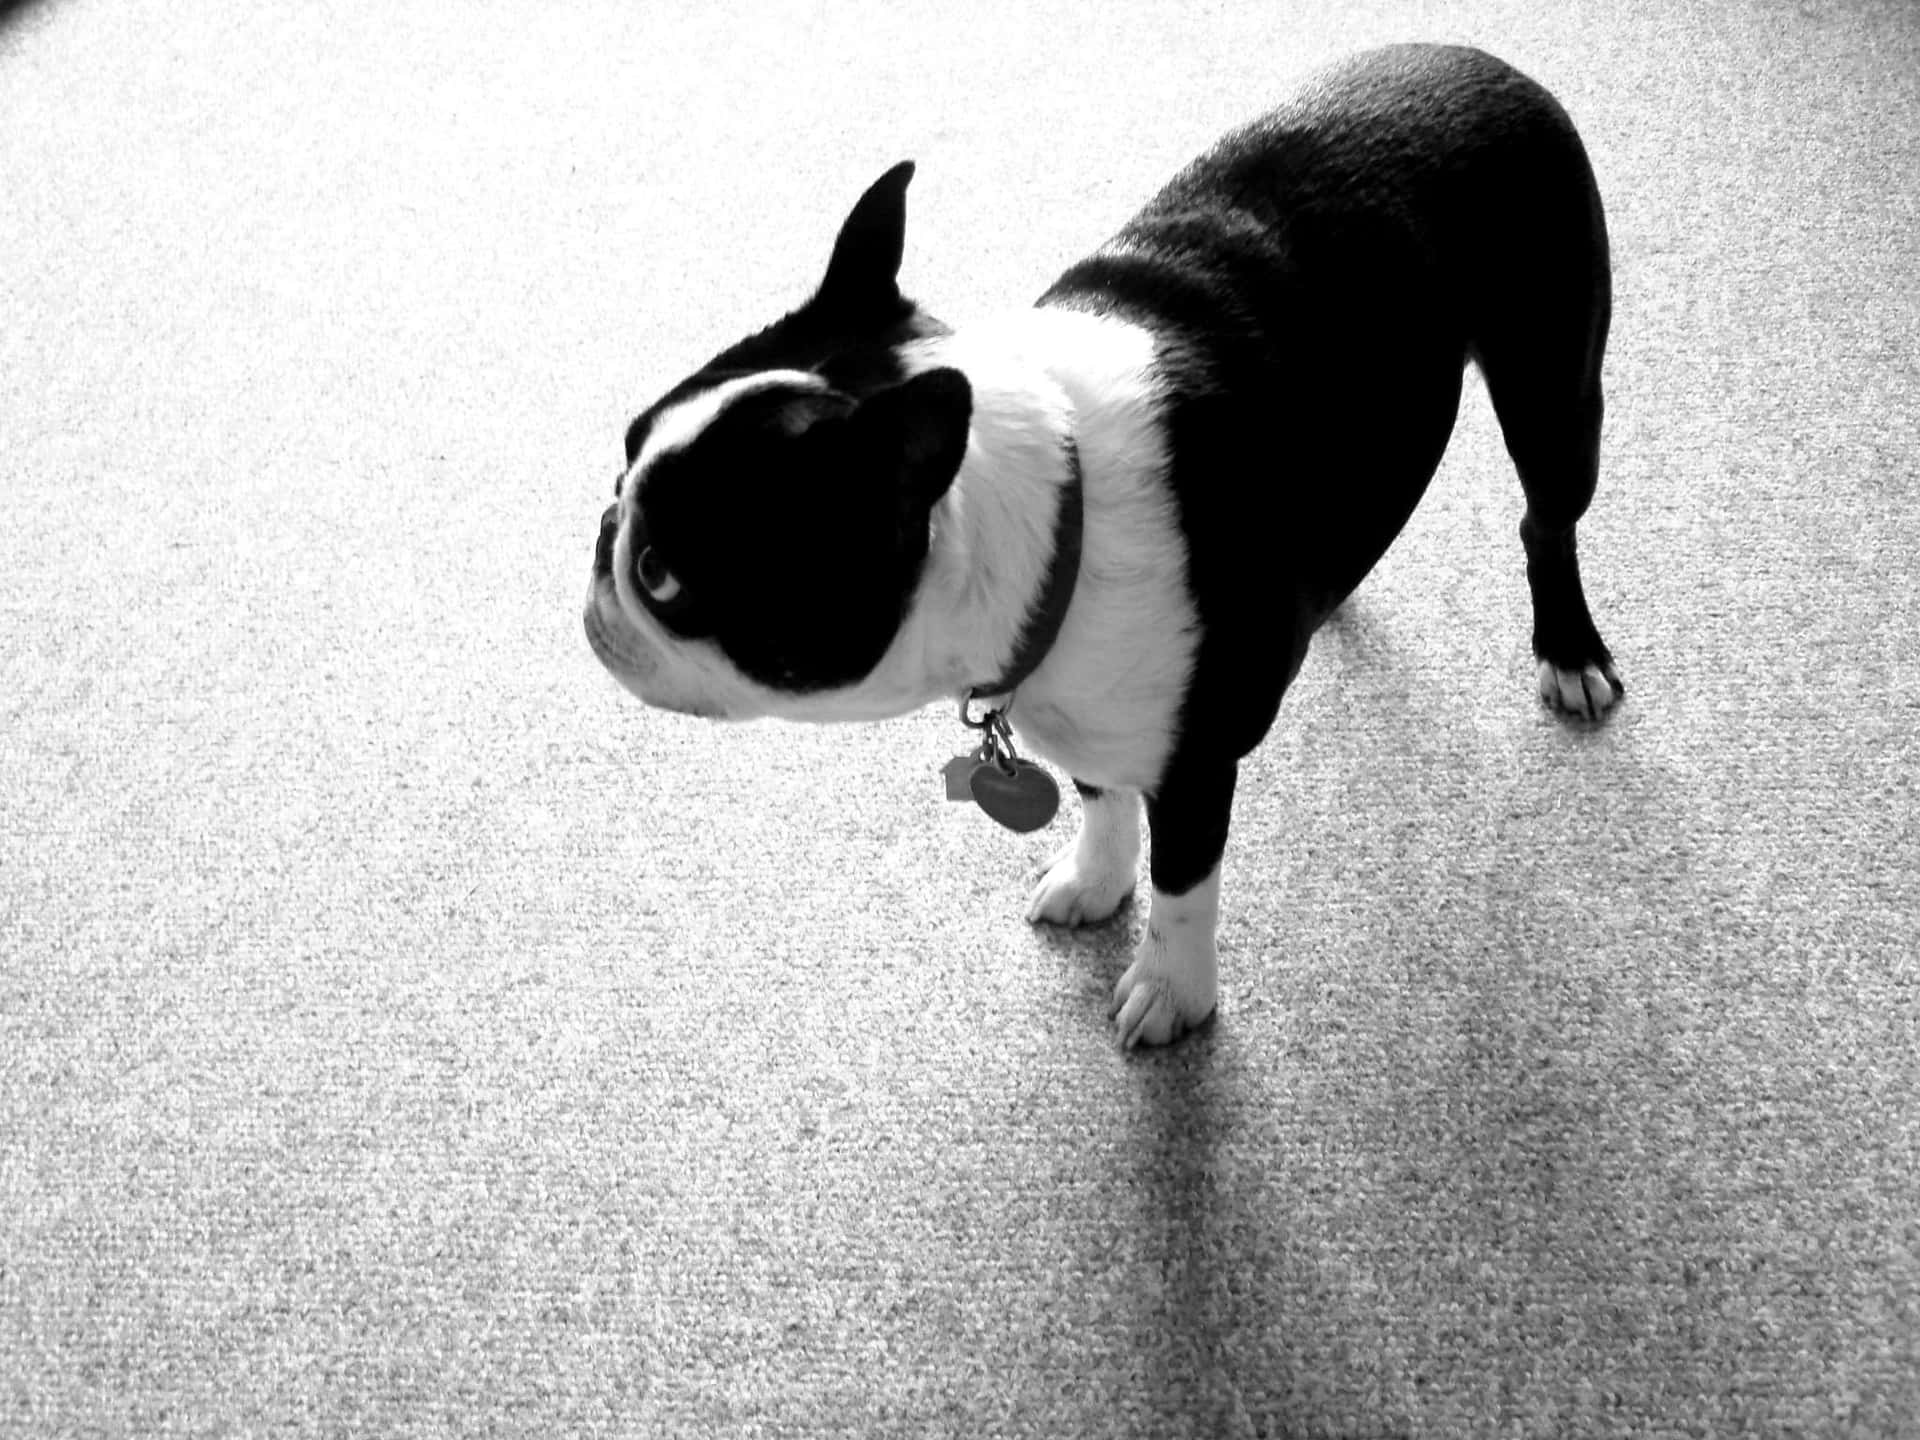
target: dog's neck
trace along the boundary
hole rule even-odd
[[[1061,546],[1079,544],[1077,511],[1079,474],[1074,456],[1072,403],[1055,377],[1035,357],[1018,315],[922,342],[906,357],[911,369],[950,365],[965,373],[974,392],[969,444],[959,475],[933,513],[929,555],[921,586],[903,630],[903,640],[918,636],[922,674],[931,700],[985,687],[1003,692],[1040,662],[1027,621],[1038,610],[1064,605]]]

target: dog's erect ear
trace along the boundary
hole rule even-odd
[[[971,385],[963,373],[953,368],[937,368],[920,373],[865,400],[852,418],[875,465],[890,475],[910,525],[924,525],[927,513],[951,485],[959,470],[967,448],[972,407]]]
[[[866,190],[841,226],[825,276],[815,296],[815,303],[857,309],[898,305],[897,277],[904,249],[905,192],[915,170],[913,161],[903,161],[887,171]]]

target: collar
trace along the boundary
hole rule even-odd
[[[1037,669],[1057,638],[1074,593],[1080,567],[1084,522],[1084,483],[1077,447],[1071,435],[1063,438],[1069,476],[1062,487],[1056,517],[1052,553],[1044,580],[1028,611],[1006,671],[988,683],[971,685],[963,691],[963,702],[1007,696]]]

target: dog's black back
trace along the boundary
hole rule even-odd
[[[1327,73],[1284,107],[1232,133],[1181,172],[1098,253],[1066,271],[1039,303],[1122,314],[1162,336],[1171,477],[1189,547],[1190,582],[1204,635],[1184,719],[1187,742],[1238,756],[1259,742],[1317,627],[1366,575],[1404,525],[1437,466],[1453,426],[1465,360],[1479,360],[1529,494],[1530,513],[1568,530],[1591,498],[1597,452],[1600,362],[1611,306],[1607,244],[1600,200],[1584,150],[1567,115],[1545,90],[1500,61],[1472,49],[1412,46],[1371,52]],[[1264,652],[1272,661],[1249,672],[1246,657]]]

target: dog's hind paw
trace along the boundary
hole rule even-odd
[[[1557,712],[1596,722],[1612,709],[1624,694],[1624,686],[1611,663],[1601,665],[1589,664],[1578,670],[1557,666],[1546,660],[1538,662],[1538,685],[1541,698]]]

